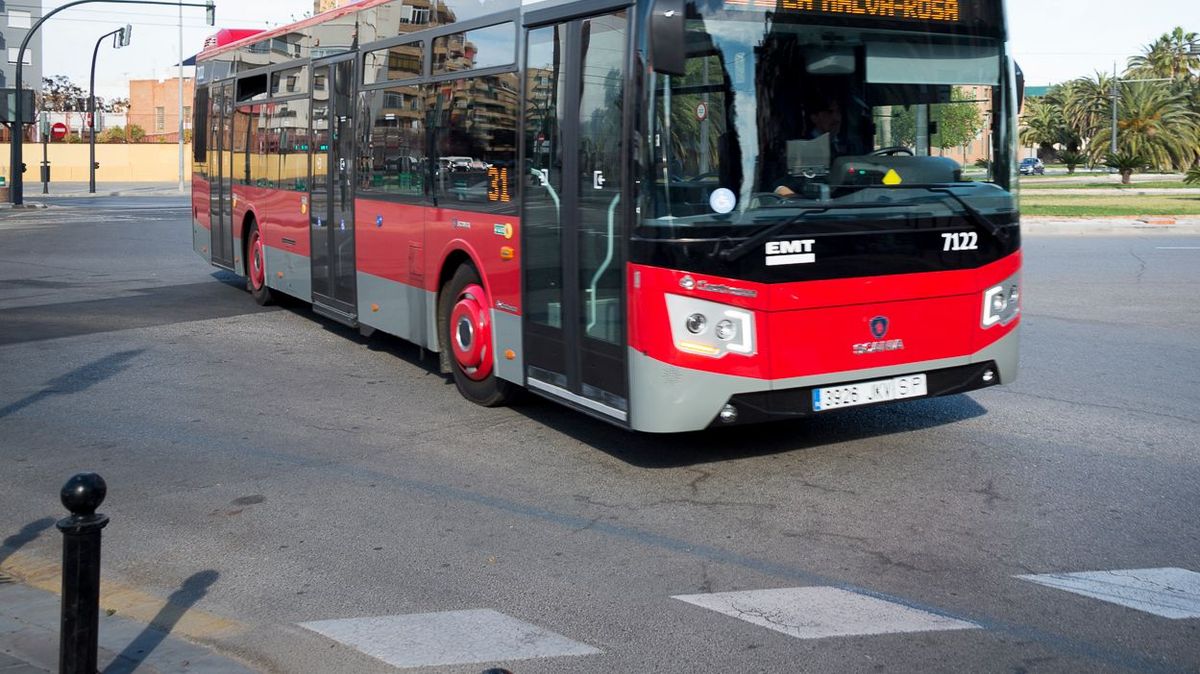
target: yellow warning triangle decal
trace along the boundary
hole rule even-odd
[[[883,184],[891,186],[900,184],[903,180],[898,173],[893,169],[889,169],[889,170],[882,179]]]

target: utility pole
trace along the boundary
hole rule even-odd
[[[179,20],[178,24],[179,40],[178,87],[178,115],[179,119],[178,128],[178,188],[180,192],[184,192],[184,140],[183,97],[184,50],[183,45],[183,5],[180,1],[179,10]]]

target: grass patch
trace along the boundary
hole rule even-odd
[[[1022,183],[1022,189],[1040,190],[1045,189],[1118,189],[1135,191],[1139,189],[1176,189],[1200,187],[1196,185],[1189,185],[1180,180],[1159,180],[1136,182],[1129,185],[1121,184],[1117,178],[1112,182],[1092,182],[1088,183],[1066,182],[1045,183],[1041,182],[1030,184]]]
[[[1087,195],[1056,194],[1052,195],[1024,195],[1021,199],[1020,206],[1022,214],[1034,216],[1074,216],[1083,217],[1165,215],[1200,215],[1200,195]]]

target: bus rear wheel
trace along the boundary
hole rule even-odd
[[[441,346],[449,355],[450,369],[457,388],[464,397],[477,404],[487,407],[503,405],[515,396],[517,389],[512,383],[499,379],[495,372],[495,358],[490,309],[491,303],[476,270],[468,265],[461,265],[442,290],[439,303]]]
[[[251,221],[247,242],[245,258],[247,267],[247,289],[257,304],[266,306],[274,302],[276,298],[275,291],[268,287],[266,282],[265,255],[264,246],[260,232],[256,222]]]

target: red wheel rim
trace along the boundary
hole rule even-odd
[[[252,285],[255,290],[261,289],[265,283],[265,267],[263,263],[263,247],[261,238],[259,233],[256,229],[251,235],[251,239],[250,246],[251,250],[250,257],[250,277]]]
[[[473,380],[480,381],[490,375],[493,363],[493,356],[491,346],[492,338],[486,294],[479,284],[469,284],[459,293],[450,315],[449,324],[449,339],[456,363],[464,374]]]

